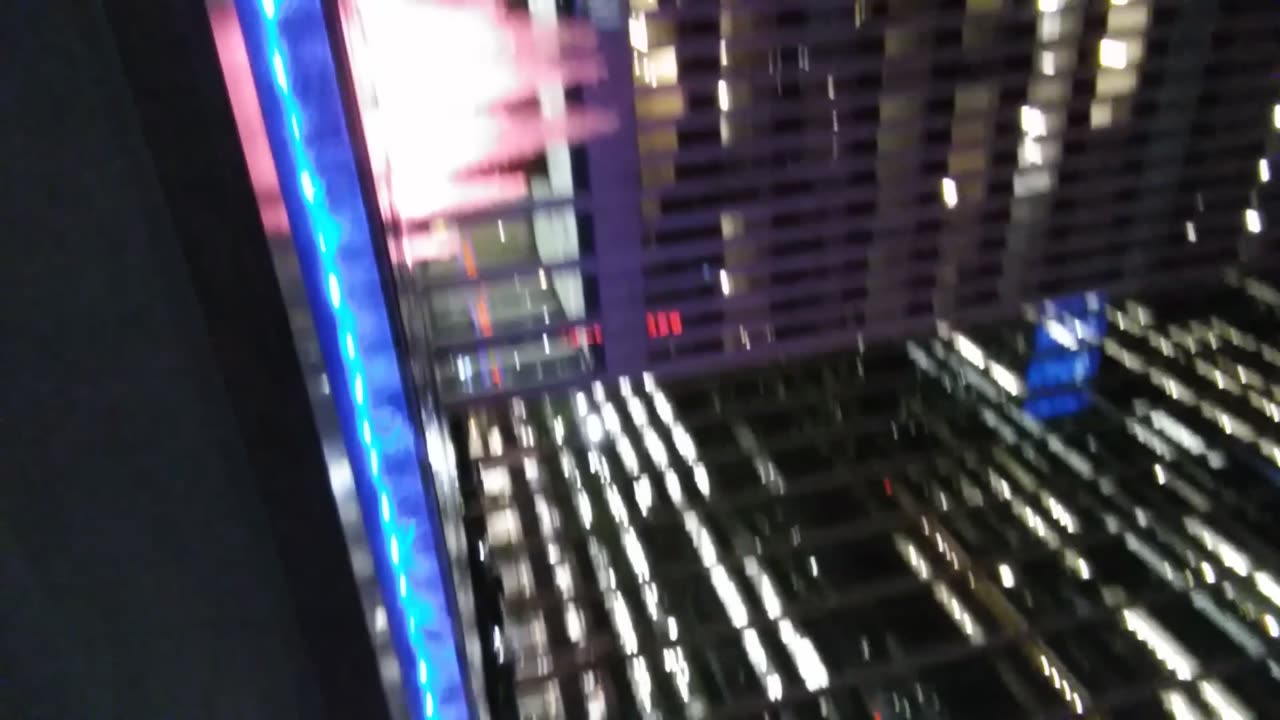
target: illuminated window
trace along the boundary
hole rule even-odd
[[[1093,102],[1090,109],[1090,124],[1091,128],[1103,128],[1110,127],[1113,121],[1113,109],[1110,100],[1106,99],[1100,99]]]
[[[646,57],[647,65],[647,80],[652,87],[664,87],[676,84],[678,77],[677,57],[674,46],[667,46],[653,49]]]
[[[1270,176],[1269,161],[1265,158],[1261,158],[1258,163],[1258,171],[1260,182],[1265,183],[1269,182]]]
[[[941,182],[941,193],[944,202],[949,209],[955,207],[958,203],[958,192],[955,180],[949,177],[944,177]]]
[[[1195,224],[1193,221],[1186,221],[1185,226],[1187,242],[1194,243],[1197,241],[1197,236]]]
[[[727,111],[731,108],[729,86],[725,79],[718,80],[718,100],[720,111]]]
[[[646,322],[649,338],[657,338],[683,335],[683,326],[681,312],[673,311],[646,312]]]
[[[1099,62],[1102,67],[1117,69],[1122,69],[1128,66],[1128,49],[1124,41],[1111,38],[1104,38],[1099,44]]]
[[[631,45],[636,50],[642,52],[647,52],[649,48],[646,15],[638,13],[632,16],[629,20],[628,26]]]
[[[1040,54],[1040,63],[1041,71],[1044,75],[1053,76],[1056,71],[1056,54],[1052,51],[1042,51]]]
[[[1245,222],[1246,228],[1250,233],[1255,234],[1260,233],[1262,229],[1262,217],[1258,210],[1250,208],[1245,210]]]
[[[1033,106],[1025,105],[1021,107],[1020,117],[1021,125],[1024,132],[1031,137],[1041,137],[1047,135],[1047,122],[1044,112]]]
[[[1049,12],[1041,15],[1040,30],[1041,39],[1045,42],[1055,42],[1060,38],[1061,32],[1061,16],[1056,12]]]

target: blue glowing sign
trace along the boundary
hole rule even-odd
[[[1097,373],[1101,362],[1100,344],[1106,331],[1105,298],[1099,293],[1091,292],[1045,301],[1041,310],[1041,321],[1036,330],[1031,357],[1025,376],[1027,399],[1024,405],[1026,412],[1040,419],[1076,414],[1089,406],[1088,384]]]
[[[320,0],[236,0],[237,9],[307,290],[369,537],[412,718],[472,717],[464,684],[451,588],[433,486],[423,482],[423,466],[383,292],[363,195]]]

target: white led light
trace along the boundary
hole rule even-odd
[[[1020,120],[1023,131],[1030,137],[1041,137],[1047,135],[1047,120],[1045,114],[1039,109],[1033,106],[1027,105],[1023,105],[1020,111]]]
[[[334,308],[340,307],[341,301],[341,290],[338,278],[334,273],[329,273],[327,280],[330,301]]]
[[[951,177],[944,177],[941,182],[941,192],[943,200],[948,209],[953,208],[958,204],[958,191],[956,183]]]
[[[728,297],[732,292],[732,282],[728,271],[722,268],[719,272],[719,279],[722,295]]]
[[[299,178],[301,187],[306,198],[310,202],[314,200],[315,190],[314,182],[309,171],[304,170],[300,174]]]
[[[282,56],[277,51],[273,57],[272,62],[276,81],[282,90],[287,90],[287,80]]]
[[[724,79],[720,79],[717,86],[718,100],[720,110],[728,112],[731,106],[728,82]]]
[[[1197,240],[1197,235],[1195,223],[1189,220],[1185,222],[1185,230],[1187,241],[1194,244]]]
[[[1270,174],[1269,161],[1265,158],[1263,158],[1258,161],[1258,171],[1260,182],[1265,183],[1269,182],[1270,178]]]
[[[998,570],[1001,583],[1004,588],[1012,588],[1016,585],[1014,574],[1010,566],[1002,563],[999,566]]]
[[[1264,614],[1263,619],[1263,623],[1269,636],[1273,638],[1280,637],[1280,624],[1272,614]]]
[[[1258,210],[1251,208],[1245,209],[1245,222],[1246,228],[1250,233],[1255,234],[1260,233],[1262,229],[1262,217]]]
[[[276,8],[275,0],[262,0],[262,6],[265,16],[270,20],[275,18]]]
[[[1115,69],[1124,69],[1128,64],[1127,44],[1123,41],[1112,38],[1105,38],[1100,41],[1099,48],[1099,64],[1103,67]]]
[[[604,438],[604,428],[602,420],[598,414],[592,413],[586,416],[585,426],[587,437],[590,443],[597,444]]]

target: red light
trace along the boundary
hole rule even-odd
[[[648,312],[646,315],[646,319],[649,337],[654,338],[658,337],[656,323],[654,313]]]
[[[595,323],[592,328],[592,333],[594,344],[599,345],[603,344],[601,323]]]
[[[892,496],[892,486],[890,478],[886,477],[883,480],[883,484],[886,496]]]
[[[671,311],[669,314],[671,333],[676,336],[681,335],[683,330],[681,313],[678,311]]]
[[[658,335],[665,338],[670,332],[667,313],[663,312],[657,312]]]

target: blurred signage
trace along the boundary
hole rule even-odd
[[[1036,329],[1031,356],[1024,379],[1027,399],[1023,408],[1030,414],[1041,419],[1071,415],[1086,409],[1090,403],[1088,385],[1097,372],[1101,361],[1100,345],[1106,330],[1105,299],[1101,293],[1089,292],[1044,301],[1040,313],[1040,322]]]

